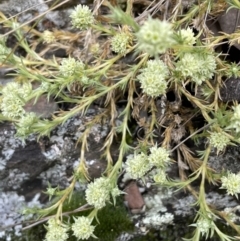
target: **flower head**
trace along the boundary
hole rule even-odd
[[[50,91],[51,87],[51,84],[49,82],[45,82],[43,80],[40,86],[41,89],[45,92],[46,92]]]
[[[166,177],[166,173],[164,169],[158,169],[156,174],[153,176],[153,180],[157,183],[158,183],[162,184],[166,182],[167,178]]]
[[[198,85],[200,85],[205,81],[212,78],[214,74],[214,72],[216,68],[216,62],[214,56],[210,54],[190,53],[185,53],[176,64],[176,70],[180,75],[183,79],[185,79],[189,78]]]
[[[229,64],[228,70],[226,74],[229,78],[232,77],[238,78],[240,74],[240,68],[239,64],[234,63],[230,63],[232,64]]]
[[[209,138],[210,143],[213,147],[217,149],[217,152],[222,151],[223,151],[230,142],[230,139],[222,132],[211,132]]]
[[[60,74],[64,76],[65,77],[73,76],[75,73],[79,71],[83,71],[84,67],[84,65],[81,61],[77,61],[73,58],[69,57],[70,58],[63,59],[59,68]]]
[[[234,112],[232,117],[230,121],[230,126],[228,127],[235,129],[235,130],[238,134],[240,131],[240,104],[234,107],[233,108]]]
[[[152,163],[150,164],[159,168],[164,168],[170,164],[169,152],[164,148],[160,147],[158,148],[156,144],[155,146],[151,147],[150,150],[151,154],[149,156],[149,162]]]
[[[73,26],[82,30],[87,29],[90,25],[94,23],[94,18],[91,11],[88,6],[79,4],[71,14],[70,16],[72,20],[72,22],[71,20]]]
[[[147,156],[143,153],[140,154],[130,155],[127,157],[126,166],[126,171],[131,177],[131,178],[135,179],[142,178],[151,168],[152,167],[148,161]]]
[[[124,54],[126,53],[128,45],[130,41],[130,37],[129,34],[122,32],[120,33],[118,33],[112,38],[111,43],[111,47],[112,51],[116,52],[114,53]]]
[[[213,228],[214,227],[213,225],[213,221],[210,219],[204,218],[202,217],[198,219],[196,225],[195,225],[198,229],[202,235],[204,235],[208,236],[209,230]]]
[[[227,189],[227,192],[228,194],[237,196],[240,192],[240,174],[236,174],[228,172],[227,176],[223,176],[221,179],[222,184],[221,188],[223,189]]]
[[[50,30],[45,30],[42,35],[43,41],[46,43],[51,43],[55,41],[55,37],[53,33],[54,32],[48,31]]]
[[[24,83],[23,86],[22,84],[18,90],[18,95],[22,98],[27,101],[27,100],[30,95],[32,91],[32,85],[29,83]]]
[[[68,235],[67,233],[68,229],[69,228],[64,225],[59,225],[56,220],[56,219],[53,218],[48,220],[48,225],[47,230],[48,230],[44,241],[64,241],[68,239]]]
[[[75,218],[74,219],[74,223],[72,225],[72,230],[74,235],[79,239],[86,240],[90,238],[92,236],[94,237],[93,233],[95,228],[92,224],[91,226],[91,220],[89,218],[82,216],[81,217]]]
[[[150,17],[145,21],[143,25],[140,29],[136,34],[138,45],[139,50],[146,52],[151,55],[154,56],[158,54],[163,53],[175,43],[175,41],[173,37],[173,31],[171,27],[171,24],[165,21],[161,21],[157,19],[153,19]]]
[[[12,94],[10,94],[6,96],[3,96],[1,106],[2,113],[5,117],[10,118],[19,118],[24,112],[25,114],[25,110],[23,109],[24,103],[21,99]]]
[[[143,92],[152,97],[156,97],[160,95],[166,94],[167,84],[166,80],[169,74],[169,72],[168,68],[164,63],[163,61],[159,60],[148,60],[146,68],[141,69],[141,74],[138,75],[137,78],[140,81]]]
[[[86,192],[86,198],[87,202],[89,205],[93,205],[96,209],[100,209],[106,205],[106,202],[110,200],[110,196],[111,186],[110,182],[107,178],[101,177],[102,178],[95,179],[95,181],[89,184],[88,185]]]
[[[38,119],[35,113],[31,112],[30,113],[26,113],[23,115],[21,117],[17,125],[17,132],[16,134],[17,136],[25,138],[26,137],[31,133],[31,128],[32,126]]]
[[[11,82],[4,86],[3,90],[2,88],[2,93],[5,97],[6,96],[10,94],[15,95],[23,99],[26,99],[30,94],[32,90],[32,85],[29,83],[24,83],[23,85],[19,85],[19,84],[15,82]]]
[[[30,94],[32,90],[31,84],[27,83],[20,85],[19,84],[14,82],[10,82],[3,87],[2,92],[2,99],[1,106],[2,114],[7,117],[10,118],[18,118],[24,114],[25,112],[24,108],[23,108],[27,100],[27,98]]]
[[[178,36],[180,36],[183,43],[183,44],[191,46],[195,44],[196,40],[196,37],[195,39],[194,34],[192,30],[188,27],[187,29],[181,29],[178,34],[180,35]]]

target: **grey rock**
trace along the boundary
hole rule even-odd
[[[62,189],[67,187],[70,183],[70,177],[72,176],[74,169],[79,164],[80,148],[77,144],[78,140],[86,129],[86,123],[92,120],[94,116],[103,110],[96,107],[88,110],[84,116],[78,115],[71,118],[62,125],[53,130],[50,138],[42,138],[37,142],[37,135],[32,135],[24,142],[14,136],[16,131],[13,125],[2,123],[0,126],[0,155],[0,211],[1,217],[9,217],[7,225],[1,225],[0,233],[0,237],[6,235],[8,230],[15,231],[12,228],[16,227],[19,222],[21,223],[24,218],[18,211],[25,206],[30,206],[33,201],[37,206],[41,207],[42,203],[49,199],[43,193],[46,189],[48,182],[54,187],[58,186]],[[88,166],[91,178],[99,177],[106,167],[106,161],[101,159],[102,150],[100,150],[103,145],[104,140],[108,133],[109,129],[107,120],[105,125],[93,125],[89,135],[88,142],[89,150],[86,151],[85,159]],[[15,202],[9,202],[6,209],[3,208],[6,199],[15,200]],[[83,189],[82,185],[77,185],[76,189]],[[14,205],[17,201],[20,205]]]
[[[228,79],[224,82],[224,84],[220,90],[220,95],[223,102],[234,101],[240,101],[240,79],[232,77]]]
[[[229,34],[234,33],[235,31],[239,30],[240,20],[239,14],[239,10],[235,9],[230,9],[219,16],[218,21],[222,31]],[[239,49],[240,49],[240,45],[236,43],[233,45]]]
[[[38,22],[38,26],[39,30],[43,30],[42,31],[46,29],[44,22],[44,20],[47,20],[54,24],[55,26],[60,27],[66,26],[69,21],[69,11],[68,9],[59,11],[58,10],[54,11],[48,11],[50,7],[46,4],[44,0],[7,0],[0,4],[0,11],[7,15],[8,17],[16,15],[18,16],[18,21],[21,23],[25,23],[28,21],[30,21],[35,18],[37,13],[38,14],[43,16],[45,15],[45,17]],[[46,14],[43,13],[47,12]]]

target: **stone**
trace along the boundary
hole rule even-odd
[[[218,19],[218,22],[223,33],[224,32],[228,34],[231,34],[238,30],[239,30],[240,20],[239,14],[239,10],[232,8],[220,15]],[[236,43],[235,42],[234,46],[239,49],[240,49],[240,44]]]

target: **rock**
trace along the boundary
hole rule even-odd
[[[48,101],[48,99],[47,95],[41,95],[35,103],[35,99],[33,99],[27,103],[24,107],[25,111],[28,112],[33,112],[38,116],[41,118],[50,118],[53,114],[54,112],[58,110],[58,106],[54,99],[50,97]]]
[[[70,22],[69,19],[69,13],[67,8],[67,10],[55,11],[48,11],[50,7],[46,4],[44,0],[27,0],[29,1],[21,0],[7,0],[0,4],[0,11],[7,15],[8,17],[11,16],[18,14],[18,21],[21,23],[25,23],[25,22],[33,20],[37,15],[38,14],[43,14],[47,12],[44,18],[38,24],[38,28],[42,31],[46,29],[49,25],[49,24],[55,27],[61,27],[65,26]],[[46,26],[46,20],[50,22]]]
[[[144,211],[145,203],[143,198],[141,194],[137,185],[136,181],[131,181],[126,187],[124,190],[124,191],[126,194],[124,195],[124,199],[127,205],[131,212],[135,214],[140,213]]]
[[[230,34],[234,33],[235,31],[239,30],[240,20],[238,12],[239,10],[232,8],[225,12],[221,15],[219,16],[218,21],[222,31],[223,32]],[[236,43],[233,45],[239,49],[240,49],[240,44]]]
[[[240,102],[240,78],[236,78],[232,77],[225,81],[223,86],[222,87],[220,91],[220,95],[223,102],[236,101]]]
[[[103,110],[96,107],[88,109],[84,116],[77,115],[69,119],[63,124],[53,130],[50,138],[41,138],[37,143],[37,135],[32,135],[26,139],[25,143],[20,139],[15,137],[16,130],[13,125],[6,123],[0,123],[0,191],[0,211],[2,218],[9,217],[8,224],[1,223],[0,220],[0,225],[5,234],[11,224],[10,231],[17,223],[21,223],[25,218],[17,212],[21,211],[19,206],[23,207],[26,206],[31,207],[33,203],[40,207],[42,201],[48,201],[47,197],[43,193],[46,189],[48,182],[54,187],[58,186],[62,189],[67,187],[70,183],[70,177],[72,176],[74,168],[79,164],[80,149],[78,144],[78,140],[86,129],[86,124],[95,116]],[[91,178],[99,177],[106,167],[106,161],[101,159],[102,152],[99,150],[103,145],[104,140],[108,133],[110,124],[106,121],[104,125],[97,124],[92,126],[88,140],[88,144],[89,150],[84,154]],[[5,205],[5,199],[19,201],[19,205],[16,205],[10,201],[5,208],[1,208]],[[82,190],[86,186],[77,184],[75,189]],[[0,231],[0,239],[1,237],[1,229]],[[116,145],[116,152],[118,147]]]

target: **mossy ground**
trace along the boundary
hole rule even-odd
[[[99,211],[98,216],[99,224],[95,219],[92,225],[96,226],[94,234],[97,236],[99,241],[113,241],[123,232],[128,232],[130,233],[134,231],[134,225],[130,218],[129,214],[123,202],[122,198],[118,198],[115,206],[109,204],[105,207]],[[24,232],[22,237],[11,239],[14,241],[40,241],[44,240],[45,235],[46,231],[42,224],[28,230]],[[81,206],[86,203],[84,199],[84,192],[75,192],[71,199],[71,202],[65,204],[63,210],[65,212],[73,210]],[[86,216],[92,211],[90,210],[74,214],[73,216],[78,217],[76,216],[82,215]],[[67,241],[77,241],[77,237],[71,236]],[[93,241],[97,239],[91,238],[87,241]],[[74,221],[71,218],[70,222]]]

